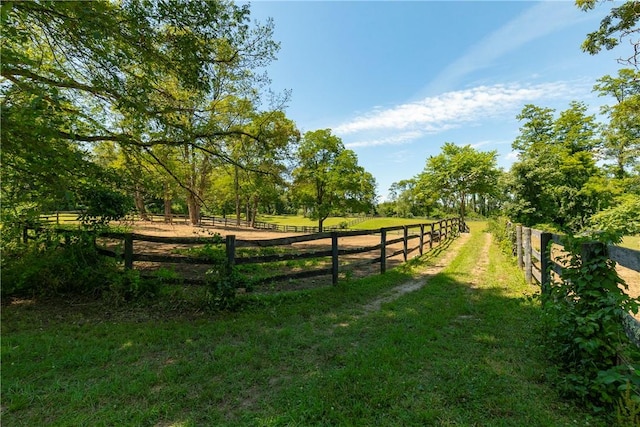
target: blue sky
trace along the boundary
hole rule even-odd
[[[619,50],[592,56],[582,52],[580,46],[587,33],[595,30],[612,5],[607,3],[588,13],[578,9],[572,1],[535,2],[515,1],[351,1],[255,1],[251,4],[252,18],[262,22],[271,16],[275,25],[274,39],[282,44],[278,59],[267,68],[274,90],[291,89],[292,96],[286,111],[303,132],[327,128],[342,139],[346,147],[357,153],[360,164],[376,177],[380,201],[384,201],[393,182],[413,177],[422,171],[429,156],[438,154],[443,143],[470,144],[481,151],[498,150],[498,166],[508,169],[516,158],[510,147],[521,125],[515,117],[527,103],[564,110],[571,100],[585,101],[595,114],[601,105],[612,101],[591,92],[599,76],[617,74]]]

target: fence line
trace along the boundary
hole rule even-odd
[[[553,249],[564,251],[564,236],[527,227],[516,225],[516,254],[518,266],[524,270],[525,279],[529,283],[537,282],[541,287],[541,292],[546,292],[551,284],[553,274],[561,279],[564,266],[557,262],[557,258],[553,256]],[[610,259],[619,265],[640,273],[640,251],[613,245],[607,245],[608,254]],[[640,322],[627,312],[624,322],[627,335],[636,345],[640,346]],[[590,247],[597,243],[584,243],[581,252],[587,258],[591,252]]]
[[[422,255],[426,246],[430,249],[441,242],[458,235],[466,226],[458,217],[438,221],[433,223],[398,226],[371,230],[345,231],[333,231],[263,240],[240,240],[234,235],[227,235],[224,242],[226,262],[229,266],[242,264],[263,263],[314,258],[331,258],[331,268],[315,269],[265,278],[264,281],[270,281],[332,274],[332,283],[337,284],[340,267],[339,259],[343,256],[375,251],[380,255],[357,264],[367,264],[380,263],[380,274],[386,271],[388,259],[402,254],[405,262],[409,259],[409,255],[417,251]],[[134,245],[135,241],[176,244],[222,244],[220,237],[168,237],[150,236],[133,233],[102,232],[100,236],[124,241],[124,249],[122,254],[103,248],[98,249],[101,254],[122,259],[126,269],[134,268],[134,262],[144,261],[161,263],[216,264],[219,260],[179,255],[153,254],[136,253]],[[289,246],[295,243],[308,242],[331,238],[331,249],[255,256],[237,256],[236,248],[255,247],[259,248]],[[345,238],[380,234],[380,244],[363,247],[339,247],[338,238]],[[402,231],[402,237],[387,239],[388,231]],[[402,242],[402,248],[387,254],[388,247]],[[411,247],[409,243],[417,239],[418,243]]]

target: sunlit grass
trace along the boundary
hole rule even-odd
[[[433,222],[434,221],[422,218],[407,218],[375,217],[367,220],[359,224],[357,224],[351,227],[352,229],[367,230],[406,225],[420,224],[424,224]]]
[[[257,220],[279,225],[300,226],[318,226],[318,221],[310,219],[310,218],[298,215],[260,215]],[[337,226],[344,222],[348,222],[357,218],[358,217],[329,217],[322,224],[327,227]]]
[[[640,250],[640,235],[635,235],[637,236],[625,236],[620,246],[636,250]]]

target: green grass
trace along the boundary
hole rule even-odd
[[[640,235],[635,235],[637,236],[625,236],[620,246],[636,250],[640,250]]]
[[[319,221],[310,219],[310,218],[298,215],[260,215],[257,220],[279,225],[302,226],[317,226]],[[350,221],[357,218],[355,217],[328,217],[322,224],[326,227],[338,226],[341,222]]]
[[[384,227],[391,227],[396,226],[434,222],[431,220],[415,218],[411,219],[405,218],[385,218],[374,218],[368,219],[363,222],[350,227],[350,229],[366,230],[367,229],[378,229]],[[312,220],[303,216],[289,215],[260,215],[259,220],[262,221],[281,225],[302,226],[317,226],[317,220]],[[330,217],[325,220],[323,225],[327,227],[336,226],[343,222],[357,219],[357,217]]]
[[[433,222],[433,220],[424,219],[416,218],[408,219],[410,218],[399,218],[381,217],[379,218],[375,218],[369,219],[359,224],[354,225],[351,229],[366,230],[370,230],[382,228],[387,227],[391,227],[405,225],[420,224],[424,224]]]
[[[532,292],[519,271],[494,245],[489,249],[490,265],[478,270],[476,265],[485,237],[481,223],[471,223],[472,235],[455,259],[423,288],[384,305],[380,311],[367,313],[362,307],[392,287],[411,278],[411,271],[396,269],[379,276],[311,291],[247,298],[241,312],[212,315],[195,311],[162,311],[147,307],[112,308],[98,303],[75,304],[71,301],[25,302],[2,308],[2,424],[17,426],[49,425],[64,426],[98,425],[183,426],[216,425],[286,426],[333,425],[419,425],[546,426],[605,425],[568,402],[562,401],[545,378],[549,370],[534,327],[539,321],[539,307],[522,296]],[[434,263],[435,251],[423,263]]]

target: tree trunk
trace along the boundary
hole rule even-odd
[[[241,217],[241,213],[239,187],[239,169],[238,165],[234,165],[234,190],[235,194],[236,216],[236,226],[240,226]]]
[[[254,201],[252,217],[251,226],[253,228],[257,219],[257,215],[259,203],[259,198],[257,194],[255,195],[254,196]]]
[[[172,223],[172,200],[170,188],[168,183],[165,183],[164,194],[164,222],[167,223]]]
[[[145,207],[144,203],[144,199],[141,192],[138,188],[136,188],[134,194],[134,202],[140,216],[142,220],[147,221],[150,219]]]
[[[187,195],[187,201],[189,216],[190,223],[193,225],[198,225],[200,222],[200,206],[199,201],[193,193],[189,192]]]

